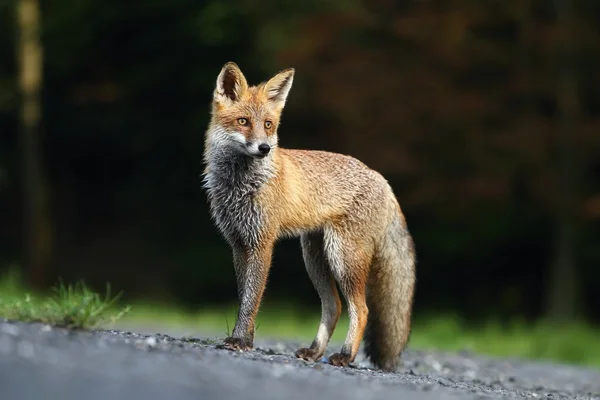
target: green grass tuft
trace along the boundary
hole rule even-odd
[[[26,293],[22,299],[15,295],[0,298],[0,316],[10,320],[16,320],[26,322],[39,322],[55,326],[73,329],[89,329],[96,328],[106,323],[114,323],[130,310],[129,306],[114,312],[113,309],[121,294],[111,297],[110,285],[107,284],[106,296],[102,297],[88,288],[83,282],[78,282],[74,285],[66,285],[61,281],[57,286],[53,287],[51,296],[44,298],[37,298]]]

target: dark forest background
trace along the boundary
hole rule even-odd
[[[44,289],[61,277],[101,285],[108,281],[126,296],[196,306],[235,301],[236,291],[230,250],[211,223],[201,182],[203,142],[214,82],[223,63],[235,60],[252,83],[258,83],[283,68],[296,67],[296,76],[279,132],[282,147],[321,149],[351,154],[385,175],[394,187],[413,234],[419,259],[416,312],[454,312],[473,319],[485,316],[600,320],[600,55],[600,2],[593,0],[370,0],[261,0],[147,0],[143,2],[116,0],[0,0],[0,272],[16,265],[32,288]],[[266,299],[318,304],[318,299],[304,271],[298,240],[286,240],[277,247]]]

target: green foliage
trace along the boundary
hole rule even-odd
[[[62,281],[52,289],[52,295],[46,298],[36,298],[29,294],[23,296],[5,297],[0,297],[0,316],[10,320],[17,320],[25,322],[41,322],[50,325],[75,329],[87,329],[96,328],[108,322],[114,323],[131,309],[126,307],[116,311],[112,311],[121,294],[111,297],[110,287],[108,283],[105,296],[103,297],[89,289],[81,280],[73,285],[65,285]]]
[[[461,322],[455,317],[449,315],[441,316],[437,315],[430,318],[422,318],[416,321],[411,339],[411,346],[415,348],[429,348],[456,351],[466,350],[489,355],[551,361],[600,367],[600,331],[597,327],[584,322],[575,321],[567,324],[555,324],[544,321],[533,323],[517,320],[509,323],[492,320],[482,324],[470,325]]]

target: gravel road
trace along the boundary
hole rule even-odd
[[[407,350],[403,355],[403,365],[397,373],[383,373],[370,368],[363,358],[359,358],[354,367],[345,369],[330,366],[322,362],[312,363],[294,359],[293,353],[301,344],[274,340],[257,340],[255,352],[238,353],[217,349],[215,342],[205,339],[178,338],[161,334],[140,334],[118,331],[71,331],[38,324],[14,323],[0,320],[0,400],[68,400],[125,399],[129,400],[246,399],[250,400],[335,398],[356,399],[495,399],[503,398],[600,399],[600,370],[508,359],[495,359],[469,354],[456,354]],[[332,345],[330,353],[338,347]]]

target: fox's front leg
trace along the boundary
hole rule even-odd
[[[223,347],[230,350],[243,351],[251,350],[253,347],[255,328],[255,321],[264,291],[271,263],[271,258],[274,244],[270,241],[261,243],[261,245],[252,247],[239,245],[232,246],[233,250],[235,272],[237,280],[238,291],[238,295],[240,303],[237,319],[231,336],[225,339]]]

